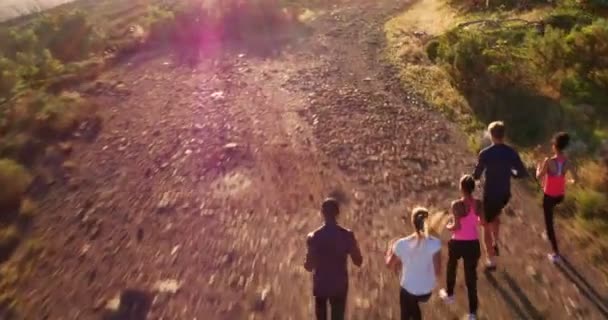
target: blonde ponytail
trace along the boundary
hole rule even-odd
[[[427,239],[429,236],[429,223],[428,225],[429,212],[427,208],[421,207],[417,207],[413,209],[411,217],[412,217],[412,223],[414,227],[416,235],[417,241],[416,246],[419,246],[422,239]]]

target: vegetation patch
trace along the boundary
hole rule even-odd
[[[6,159],[0,159],[0,184],[2,187],[0,190],[0,212],[6,212],[11,209],[17,208],[20,206],[22,198],[26,192],[31,182],[31,176],[23,166],[12,160]],[[0,216],[4,220],[5,216]]]
[[[578,168],[578,180],[571,186],[562,212],[576,222],[579,232],[589,232],[603,240],[596,242],[605,248],[608,237],[608,168],[607,112],[605,107],[608,103],[608,23],[604,3],[591,1],[579,2],[565,0],[549,6],[542,1],[499,0],[486,2],[421,0],[401,16],[390,21],[385,28],[387,39],[387,58],[398,70],[402,82],[407,89],[420,95],[471,134],[471,147],[478,149],[479,131],[489,122],[499,119],[507,122],[509,139],[526,154],[534,155],[533,148],[540,144],[546,144],[552,134],[559,130],[568,130],[574,137],[570,152]],[[597,257],[597,253],[589,252],[589,256]]]

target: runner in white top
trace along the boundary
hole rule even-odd
[[[436,278],[440,272],[441,266],[440,250],[441,246],[440,240],[434,237],[428,236],[428,227],[427,222],[429,214],[427,209],[423,208],[415,208],[412,214],[412,221],[415,231],[412,235],[398,240],[391,245],[387,253],[386,264],[391,268],[397,268],[401,264],[400,293],[401,320],[418,320],[422,319],[419,303],[428,301],[432,291],[436,284]]]

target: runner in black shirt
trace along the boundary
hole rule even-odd
[[[346,300],[348,288],[347,259],[349,255],[356,266],[361,266],[363,258],[353,232],[338,225],[336,218],[339,213],[339,205],[337,200],[330,198],[323,202],[321,211],[325,221],[324,225],[308,235],[307,244],[308,249],[304,266],[306,270],[313,273],[313,294],[315,298],[315,312],[318,320],[327,320],[327,301],[331,306],[331,320],[344,320]]]
[[[501,122],[497,121],[490,124],[488,128],[492,141],[492,145],[484,149],[480,152],[478,162],[475,169],[474,177],[477,181],[485,171],[485,184],[483,192],[484,222],[484,240],[487,258],[487,263],[486,267],[491,270],[496,269],[495,258],[498,254],[499,224],[499,216],[502,210],[510,200],[511,177],[520,178],[527,177],[528,173],[518,153],[512,148],[504,143],[505,131],[505,125]]]

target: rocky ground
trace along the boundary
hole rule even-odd
[[[93,142],[81,139],[65,150],[71,152],[68,166],[61,167],[61,178],[45,199],[33,231],[46,248],[32,275],[18,284],[25,319],[311,319],[310,276],[302,268],[306,234],[321,224],[318,209],[321,199],[331,192],[343,193],[346,205],[341,220],[357,234],[365,259],[362,269],[352,269],[348,319],[397,319],[398,278],[383,267],[383,254],[388,240],[408,233],[412,229],[399,218],[417,204],[443,211],[457,194],[455,183],[461,174],[470,172],[476,158],[466,148],[466,137],[434,110],[401,89],[398,81],[379,60],[383,44],[382,23],[408,6],[404,2],[383,0],[350,0],[321,5],[307,25],[294,29],[291,42],[274,48],[270,56],[244,50],[223,50],[210,53],[194,69],[176,64],[169,54],[143,54],[104,75],[97,85],[81,88],[102,105],[103,128]],[[604,315],[572,280],[576,268],[586,280],[598,276],[575,254],[567,255],[573,266],[552,266],[546,261],[540,208],[527,192],[517,188],[510,213],[505,218],[503,255],[498,272],[488,276],[480,270],[480,319],[606,319]],[[456,319],[466,312],[464,281],[459,281],[457,304],[446,308],[434,296],[424,310],[427,319]],[[565,252],[574,252],[578,244],[564,242]]]

